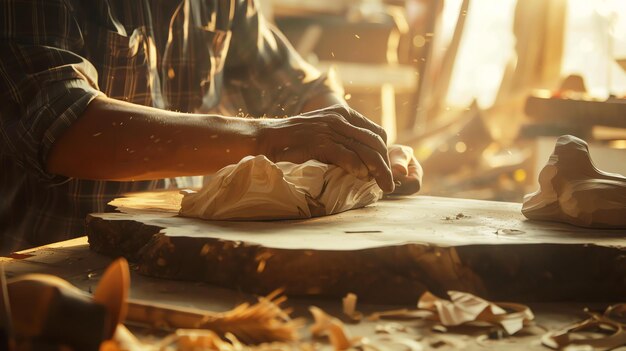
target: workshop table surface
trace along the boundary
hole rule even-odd
[[[432,330],[433,322],[422,320],[382,320],[374,321],[364,320],[357,324],[347,324],[347,328],[353,336],[375,337],[376,328],[389,323],[399,323],[407,329],[396,334],[420,341],[425,350],[446,350],[453,349],[480,350],[490,349],[499,350],[549,350],[539,342],[543,331],[556,329],[585,318],[584,308],[603,310],[607,303],[551,303],[529,304],[536,317],[536,324],[532,329],[534,333],[522,333],[518,336],[508,337],[498,340],[493,340],[485,337],[494,328],[476,327],[450,328],[444,333]],[[90,251],[86,236],[70,240],[23,251],[1,258],[7,276],[11,277],[29,273],[43,273],[55,275],[65,279],[79,288],[88,292],[94,291],[103,271],[113,259]],[[131,288],[130,297],[156,303],[163,303],[218,312],[228,310],[240,303],[254,300],[254,296],[240,292],[199,283],[150,278],[134,272],[131,263]],[[294,309],[293,316],[311,319],[307,311],[309,306],[315,305],[336,316],[341,316],[341,300],[290,298],[285,305]],[[399,306],[367,305],[357,304],[357,309],[365,313],[393,309]],[[142,340],[155,340],[144,329],[132,329]],[[309,339],[308,331],[304,329],[302,335],[305,340]]]

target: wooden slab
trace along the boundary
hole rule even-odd
[[[471,292],[493,299],[520,300],[620,300],[626,293],[626,232],[619,230],[590,230],[562,224],[526,221],[520,213],[521,204],[418,196],[382,201],[370,207],[332,216],[305,220],[250,222],[206,221],[177,217],[180,196],[174,192],[155,192],[132,195],[112,202],[121,213],[93,214],[87,218],[87,231],[92,250],[114,256],[122,255],[138,263],[140,272],[152,276],[206,282],[262,294],[283,286],[290,295],[319,295],[340,296],[350,291],[355,292],[363,299],[383,303],[413,303],[425,289],[437,292],[453,289]]]

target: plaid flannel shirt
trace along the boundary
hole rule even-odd
[[[269,25],[258,12],[258,4],[250,0],[0,0],[0,169],[0,234],[2,252],[83,235],[85,217],[88,213],[105,211],[107,202],[125,192],[149,190],[168,186],[165,180],[122,182],[70,179],[46,172],[46,159],[53,143],[79,117],[91,100],[100,95],[144,105],[184,112],[286,116],[298,114],[309,97],[336,90],[332,81],[304,62],[276,29]]]

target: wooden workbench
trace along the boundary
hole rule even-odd
[[[607,304],[590,303],[569,303],[529,304],[536,316],[535,334],[524,334],[499,340],[490,340],[484,336],[489,333],[490,328],[450,328],[448,333],[438,333],[431,330],[432,323],[420,320],[404,321],[394,321],[406,327],[407,331],[400,334],[421,342],[425,350],[443,351],[456,349],[477,350],[550,350],[540,345],[540,335],[542,330],[551,330],[584,318],[583,307],[602,310]],[[110,263],[112,259],[89,250],[86,237],[76,239],[24,251],[0,259],[8,276],[14,276],[27,273],[45,273],[60,276],[85,291],[90,292],[94,290],[105,267]],[[131,298],[215,311],[226,311],[242,301],[249,301],[254,297],[237,291],[219,288],[202,283],[185,282],[151,278],[138,274],[134,269],[131,273]],[[294,308],[294,315],[308,317],[307,308],[311,305],[316,305],[337,316],[340,316],[341,304],[339,299],[298,299],[290,298],[286,305]],[[392,321],[365,321],[355,325],[347,325],[353,336],[374,336],[376,327]],[[396,306],[367,305],[359,304],[358,309],[364,312],[385,310]],[[155,340],[148,331],[138,329],[131,329],[144,340]],[[308,338],[307,332],[303,331],[303,337]]]
[[[426,289],[442,296],[449,290],[465,291],[494,300],[543,301],[614,301],[626,296],[626,230],[586,229],[560,223],[529,221],[519,212],[522,204],[422,196],[386,199],[367,207],[330,216],[301,220],[247,222],[243,221],[207,221],[177,216],[181,197],[176,191],[133,194],[111,202],[121,212],[90,215],[87,220],[87,232],[92,250],[112,256],[123,256],[136,263],[140,273],[155,277],[203,282],[264,295],[282,287],[291,296],[324,296],[337,298],[354,291],[364,302],[412,304]]]

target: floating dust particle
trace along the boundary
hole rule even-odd
[[[413,39],[412,42],[415,47],[419,48],[423,47],[426,43],[426,39],[424,36],[420,35],[416,35]]]
[[[210,136],[211,139],[214,139],[218,138],[218,135],[216,134]]]
[[[357,34],[354,35],[356,39],[360,39],[360,36]]]
[[[525,170],[523,169],[518,169],[514,171],[513,176],[514,180],[519,183],[523,183],[527,178],[527,174]]]
[[[96,137],[102,135],[102,132],[98,132],[96,133],[95,133],[91,136]]]
[[[467,146],[464,142],[460,141],[458,141],[455,145],[455,151],[459,153],[463,153],[467,151]]]

